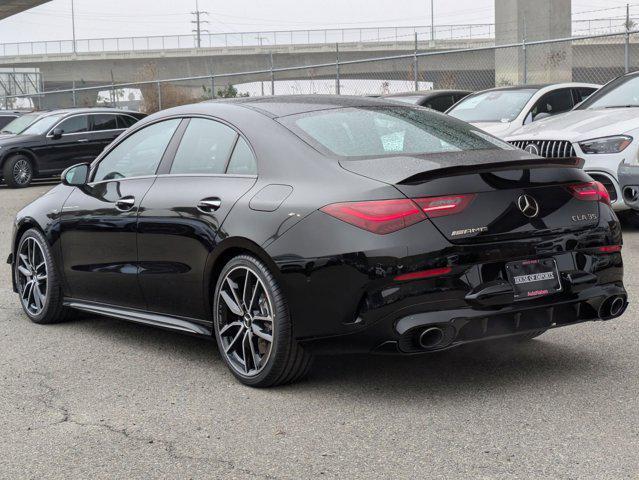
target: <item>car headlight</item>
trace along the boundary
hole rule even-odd
[[[612,154],[622,152],[633,141],[632,137],[624,135],[618,135],[620,136],[605,137],[593,139],[578,143],[580,147],[585,154]]]

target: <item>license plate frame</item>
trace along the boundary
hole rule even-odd
[[[506,269],[508,280],[512,286],[515,300],[529,300],[555,294],[562,291],[562,287],[557,264],[554,258],[547,258],[543,259],[532,259],[510,262],[506,265]]]

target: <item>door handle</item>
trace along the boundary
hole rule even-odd
[[[79,143],[85,143],[89,142],[89,139],[80,139],[76,141]]]
[[[135,197],[133,196],[126,196],[119,199],[115,202],[115,205],[117,209],[123,211],[127,211],[133,208],[135,204]]]
[[[216,197],[212,197],[210,198],[206,198],[201,200],[197,205],[197,209],[204,213],[210,213],[219,209],[221,205],[221,199]]]

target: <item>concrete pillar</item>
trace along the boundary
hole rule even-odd
[[[501,45],[516,43],[571,37],[571,0],[495,0],[496,44]],[[521,47],[497,49],[495,53],[495,85],[514,85],[526,83],[546,83],[572,81],[572,42],[564,42],[544,45],[528,45],[525,50]]]

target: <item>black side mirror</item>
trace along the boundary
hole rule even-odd
[[[61,180],[64,185],[71,186],[82,186],[87,184],[90,170],[89,164],[85,163],[81,164],[78,164],[65,169],[61,176]]]
[[[59,128],[57,128],[53,130],[52,134],[52,138],[55,140],[59,139],[61,138],[63,134],[63,130]]]

